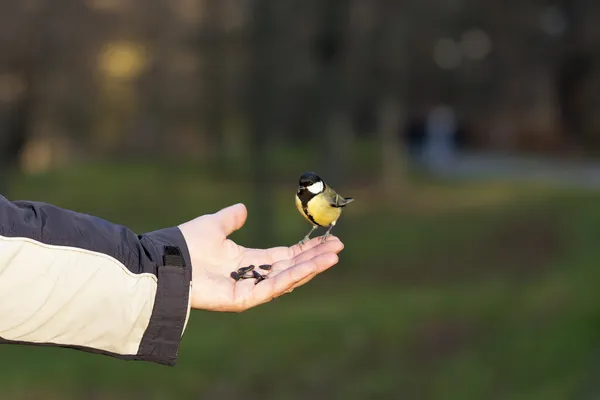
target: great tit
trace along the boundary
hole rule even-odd
[[[308,233],[299,243],[301,246],[310,240],[310,235],[319,227],[323,227],[328,228],[326,232],[322,237],[322,243],[326,240],[341,214],[342,208],[353,201],[353,198],[340,196],[317,175],[313,172],[306,172],[300,177],[295,199],[295,203],[298,210],[303,217],[313,225],[312,229]]]

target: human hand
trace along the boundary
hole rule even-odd
[[[325,243],[320,243],[320,237],[314,238],[300,247],[296,245],[289,247],[276,247],[268,249],[251,249],[238,245],[226,237],[243,226],[247,217],[247,208],[242,204],[236,204],[212,214],[204,215],[179,225],[188,246],[192,264],[192,308],[215,311],[227,311],[240,312],[272,300],[308,282],[318,274],[338,263],[338,254],[344,247],[342,242],[334,236],[330,236]],[[256,266],[267,264],[273,265],[270,271],[260,271],[268,278],[256,284],[253,278],[236,281],[230,277],[231,272],[252,264]]]

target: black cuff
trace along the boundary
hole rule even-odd
[[[191,270],[192,266],[190,255],[187,244],[181,230],[177,227],[170,227],[168,228],[162,229],[144,234],[142,237],[142,241],[145,246],[151,243],[159,257],[156,258],[157,263],[161,258],[166,246],[178,247],[180,250],[184,260],[186,268]]]
[[[152,241],[157,250],[161,249],[163,255],[158,266],[157,273],[158,285],[152,315],[139,347],[137,358],[143,360],[152,361],[160,364],[172,366],[176,363],[181,339],[190,309],[189,304],[192,272],[189,252],[183,236],[178,228],[173,227],[143,235]]]

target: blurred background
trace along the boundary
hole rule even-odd
[[[313,169],[343,195],[356,197],[333,232],[346,243],[338,265],[293,294],[242,314],[192,313],[176,368],[122,361],[72,350],[0,346],[2,398],[179,399],[600,399],[600,252],[600,151],[600,58],[600,3],[591,0],[521,1],[430,0],[414,1],[368,0],[0,0],[0,193],[8,197],[48,202],[123,224],[140,233],[176,224],[240,201],[249,207],[248,222],[233,238],[244,246],[290,245],[299,241],[310,228],[294,208],[293,197],[299,175]]]

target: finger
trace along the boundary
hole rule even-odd
[[[238,282],[237,292],[239,296],[243,298],[247,298],[251,297],[253,290],[255,286],[254,280],[250,279]],[[298,282],[292,285],[289,289],[285,290],[282,294],[287,294],[292,292],[296,288],[304,285],[310,281],[319,274],[316,272],[310,274],[305,278]]]
[[[295,284],[289,289],[284,293],[291,293],[291,292],[298,287],[305,285],[307,283],[317,276],[317,273],[312,273],[314,274],[311,274],[304,279],[300,281]]]
[[[321,254],[305,262],[283,271],[275,276],[266,280],[255,286],[251,297],[245,306],[250,308],[269,301],[280,296],[297,284],[305,280],[312,275],[316,275],[335,265],[339,260],[337,254],[329,253]]]
[[[308,242],[302,246],[302,250],[301,251],[298,245],[287,247],[283,246],[266,249],[266,254],[272,264],[279,262],[283,260],[290,259],[316,247],[322,244],[321,239],[318,237],[312,239]],[[336,242],[341,243],[343,249],[343,244],[337,237],[333,237],[333,240],[331,237],[324,243],[332,243]]]
[[[274,275],[282,271],[295,265],[300,264],[313,258],[321,254],[329,253],[333,253],[337,254],[342,251],[344,247],[343,243],[338,240],[334,241],[328,241],[324,243],[318,245],[309,250],[307,250],[299,254],[295,257],[291,259],[283,260],[277,263],[273,264],[272,269],[272,274]]]
[[[279,295],[297,287],[301,286],[311,280],[319,274],[335,265],[339,259],[336,253],[326,253],[324,254],[320,254],[305,262],[297,265],[281,273],[280,275],[284,275],[288,272],[292,272],[292,275],[305,265],[312,264],[316,267],[312,272],[304,271],[304,274],[299,279],[295,279],[283,292],[279,292]],[[273,277],[275,281],[278,277]]]
[[[275,247],[267,250],[268,255],[273,263],[286,259],[292,258],[303,251],[309,250],[317,246],[321,243],[320,238],[316,237],[302,245],[302,250],[300,250],[300,246],[298,244],[289,247],[285,246]]]
[[[227,236],[239,229],[243,226],[247,218],[247,210],[244,204],[240,203],[224,208],[212,215],[216,218],[224,233],[226,237]]]
[[[288,248],[288,257],[293,257],[301,253],[317,246],[322,243],[321,237],[315,237],[303,245],[297,244],[292,246]],[[327,239],[325,243],[332,242],[336,241],[341,243],[340,239],[335,236],[331,235]]]
[[[337,254],[343,250],[344,246],[342,242],[338,240],[330,241],[320,244],[308,250],[302,252],[297,255],[293,258],[295,264],[299,264],[310,259],[319,254],[325,253],[329,252]]]

